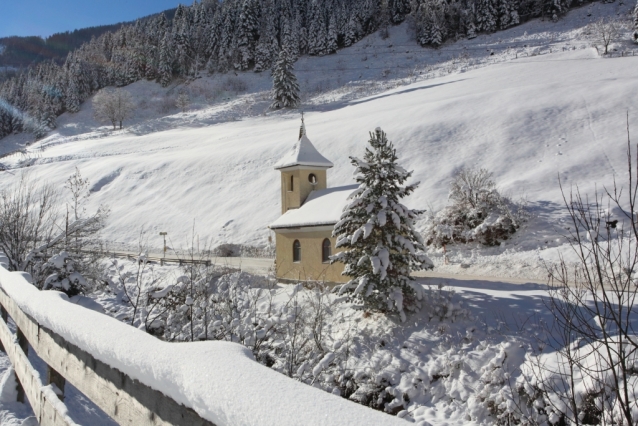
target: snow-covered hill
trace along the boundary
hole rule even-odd
[[[304,106],[308,136],[323,155],[335,163],[328,176],[330,186],[353,183],[348,155],[363,155],[369,132],[380,125],[394,142],[403,166],[414,171],[414,178],[422,184],[407,203],[414,208],[441,208],[446,202],[449,180],[461,166],[481,166],[492,171],[502,190],[514,197],[526,196],[537,218],[526,232],[525,249],[561,244],[551,227],[562,211],[557,176],[568,186],[577,184],[586,193],[625,175],[626,113],[633,125],[638,117],[638,57],[600,58],[582,35],[582,26],[598,16],[625,13],[630,6],[614,4],[594,4],[572,12],[560,23],[533,21],[507,31],[447,46],[438,51],[416,48],[403,26],[394,28],[390,40],[381,40],[376,34],[337,54],[322,58],[302,58],[297,64],[298,76],[307,93]],[[4,157],[3,187],[11,185],[22,170],[28,170],[39,179],[61,185],[77,166],[93,185],[89,209],[108,203],[112,212],[104,234],[114,245],[137,246],[140,230],[148,230],[150,246],[161,247],[160,231],[167,231],[173,247],[185,246],[192,229],[215,245],[226,242],[266,245],[269,237],[267,226],[279,216],[279,174],[272,166],[294,145],[300,123],[298,111],[266,113],[269,76],[250,73],[237,76],[217,76],[199,79],[185,88],[193,94],[193,110],[185,113],[159,114],[168,97],[185,87],[163,89],[153,83],[139,82],[128,87],[141,105],[134,123],[123,131],[112,132],[92,121],[90,102],[78,114],[60,117],[58,131],[27,148],[26,153]],[[5,153],[25,141],[13,136],[1,141]],[[620,49],[634,48],[628,43],[616,46]],[[229,81],[240,88],[228,90]]]

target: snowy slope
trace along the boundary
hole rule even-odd
[[[348,155],[363,155],[369,131],[380,125],[394,142],[403,166],[414,171],[414,179],[423,183],[407,203],[414,208],[440,208],[445,204],[448,184],[456,169],[467,165],[491,169],[502,189],[514,196],[525,195],[537,213],[550,223],[561,210],[561,197],[557,183],[558,173],[566,185],[578,184],[582,190],[593,191],[595,183],[608,184],[614,176],[625,177],[625,113],[635,122],[638,103],[637,57],[601,59],[591,47],[527,57],[506,49],[497,55],[502,62],[478,68],[466,61],[460,72],[403,85],[368,97],[347,96],[326,104],[314,97],[306,102],[306,122],[308,137],[322,154],[336,165],[328,171],[329,186],[353,184]],[[0,185],[9,186],[25,165],[37,178],[61,185],[77,166],[94,185],[89,210],[106,203],[113,210],[104,234],[113,242],[136,247],[141,228],[148,229],[150,246],[162,246],[158,231],[167,231],[173,247],[185,244],[194,224],[200,237],[212,239],[214,245],[225,242],[265,245],[269,234],[267,226],[279,216],[279,173],[272,168],[295,144],[300,122],[298,112],[260,114],[247,112],[260,97],[257,79],[250,84],[257,93],[209,108],[158,118],[143,115],[131,129],[109,133],[90,122],[90,105],[85,104],[80,114],[61,117],[61,130],[31,147],[26,155],[15,155],[2,160],[10,168]],[[585,47],[586,42],[577,39],[579,25],[585,23],[586,8],[571,13],[571,27],[551,37],[551,41],[562,40],[564,46]],[[539,26],[538,35],[551,23],[535,21],[511,30],[509,41],[535,38],[527,34]],[[618,5],[595,4],[605,15],[618,13]],[[483,46],[507,38],[508,31],[483,39]],[[138,82],[128,90],[147,90],[154,83]],[[316,63],[340,60],[339,55],[316,59]],[[393,28],[394,35],[400,39],[405,28]],[[240,108],[246,114],[236,114],[234,108]]]

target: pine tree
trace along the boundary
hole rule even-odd
[[[251,0],[244,0],[239,18],[237,33],[238,45],[240,58],[239,63],[240,64],[239,69],[244,70],[249,69],[253,64],[255,46],[259,27],[258,18],[258,11],[256,3]]]
[[[80,108],[81,101],[78,88],[77,83],[73,75],[69,74],[68,79],[68,86],[66,91],[65,102],[66,110],[72,113],[78,112]]]
[[[299,87],[294,71],[292,58],[286,50],[282,49],[279,55],[279,58],[273,69],[273,87],[272,92],[273,102],[271,105],[271,109],[290,108],[294,108],[298,106],[300,102],[299,91]]]
[[[409,0],[389,0],[388,3],[389,10],[391,17],[392,22],[396,24],[401,23],[410,12],[410,4]]]
[[[168,86],[172,80],[173,74],[172,46],[171,39],[171,32],[167,30],[164,35],[160,44],[159,67],[158,74],[159,72],[159,83],[164,87]]]
[[[476,26],[479,31],[490,32],[494,32],[497,27],[497,14],[494,5],[494,0],[478,0],[477,3],[475,18],[476,18]]]
[[[500,29],[505,29],[512,26],[519,24],[518,5],[512,0],[498,0],[499,26]]]
[[[325,55],[327,51],[326,48],[327,36],[324,16],[319,5],[315,3],[311,7],[311,20],[308,35],[308,54],[320,56]]]
[[[390,13],[388,2],[387,0],[382,0],[380,8],[379,27],[379,34],[382,39],[387,39],[389,36],[389,27],[391,22],[391,18]]]
[[[333,14],[329,22],[329,27],[327,37],[326,49],[326,53],[331,54],[336,52],[338,48],[338,44],[337,43],[338,37],[336,25],[336,19]]]
[[[344,44],[347,48],[357,41],[357,37],[359,32],[358,30],[358,26],[354,17],[350,17],[346,26],[344,38]]]
[[[351,162],[356,168],[356,180],[360,186],[350,197],[350,201],[333,230],[333,236],[337,238],[336,247],[344,250],[332,257],[332,261],[345,263],[344,275],[351,277],[350,281],[340,288],[340,294],[348,293],[353,301],[362,302],[365,309],[400,314],[402,321],[406,319],[404,309],[412,310],[419,307],[423,289],[410,277],[410,271],[433,268],[432,263],[424,252],[423,240],[412,224],[422,212],[409,209],[400,203],[401,199],[412,193],[419,184],[403,185],[412,175],[397,164],[396,150],[381,129],[377,128],[370,138],[363,160],[350,156]]]

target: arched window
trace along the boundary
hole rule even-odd
[[[301,260],[301,246],[299,241],[297,240],[295,240],[293,244],[293,262],[300,262]]]
[[[291,175],[290,178],[290,182],[289,191],[291,191],[291,193],[294,189],[294,176]]]
[[[308,177],[309,182],[313,185],[316,185],[317,183],[317,178],[315,174],[311,173]]]
[[[330,240],[327,238],[323,240],[322,245],[322,263],[326,263],[330,262],[330,257],[332,253],[331,244]]]

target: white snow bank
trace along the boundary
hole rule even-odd
[[[250,351],[241,345],[225,342],[166,343],[114,319],[69,302],[63,294],[53,291],[39,291],[20,275],[0,268],[0,286],[23,310],[40,324],[54,331],[73,344],[90,353],[96,358],[185,405],[192,408],[202,417],[220,425],[360,425],[394,425],[405,424],[403,420],[370,409],[293,380],[255,362]]]

